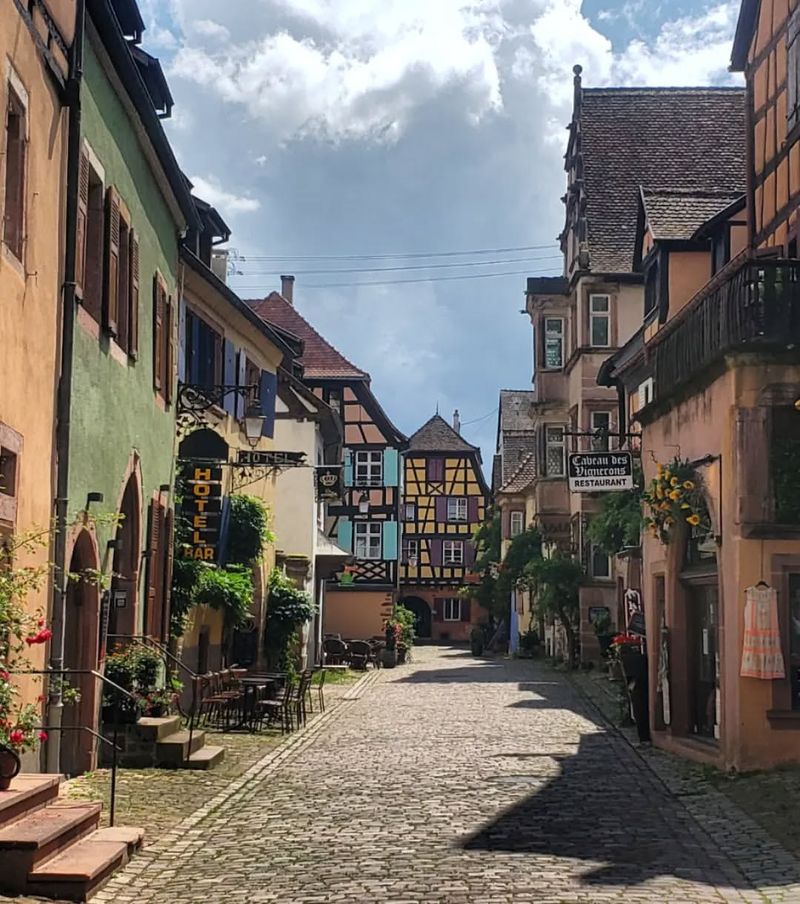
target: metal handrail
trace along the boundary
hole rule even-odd
[[[114,707],[113,740],[109,740],[88,726],[62,726],[42,727],[38,730],[53,732],[60,732],[81,730],[86,731],[96,738],[112,747],[111,783],[110,792],[109,825],[113,827],[115,823],[118,752],[122,749],[117,745],[118,737],[119,717],[118,708]],[[89,675],[135,702],[135,698],[132,694],[98,671],[93,669],[55,669],[49,668],[42,670],[27,669],[23,670],[12,670],[9,674],[24,675],[60,676],[69,675]]]

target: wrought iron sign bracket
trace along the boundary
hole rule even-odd
[[[217,385],[209,387],[193,384],[179,383],[176,407],[178,433],[183,434],[197,428],[201,428],[208,425],[207,414],[213,409],[223,410],[226,398],[233,397],[241,400],[245,405],[258,391],[258,385]]]

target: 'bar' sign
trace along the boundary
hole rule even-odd
[[[571,453],[568,458],[568,468],[569,488],[571,492],[594,492],[630,490],[634,488],[632,454],[626,451],[604,451]]]
[[[184,548],[184,557],[210,562],[216,561],[219,540],[222,502],[222,468],[197,464],[190,466],[186,490],[182,503],[182,513],[190,530],[189,541]]]

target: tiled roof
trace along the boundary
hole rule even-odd
[[[509,479],[503,486],[500,491],[502,493],[519,493],[524,491],[536,477],[536,458],[534,452],[530,452],[525,456]]]
[[[501,431],[511,430],[512,431],[529,430],[533,429],[533,419],[531,413],[531,405],[534,400],[534,392],[530,390],[500,390],[500,413],[499,426]]]
[[[311,379],[348,378],[369,380],[369,375],[354,365],[316,331],[298,311],[276,291],[263,299],[246,302],[264,321],[290,333],[303,341],[303,353],[300,361],[304,368],[304,375]]]
[[[502,484],[502,476],[501,472],[502,462],[502,456],[498,453],[493,456],[492,467],[492,491],[497,492],[500,488]]]
[[[440,415],[436,414],[409,438],[408,445],[409,451],[420,451],[443,452],[457,451],[474,452],[478,451],[478,447],[471,445],[458,434]]]
[[[503,436],[501,452],[502,458],[502,483],[507,482],[514,474],[522,462],[535,448],[535,434],[532,430],[513,432],[506,431]]]
[[[579,137],[585,195],[590,269],[595,272],[630,272],[633,264],[640,187],[703,191],[712,185],[719,192],[743,193],[745,186],[745,90],[728,88],[605,88],[583,90],[580,98]]]
[[[690,239],[705,222],[724,210],[740,197],[740,193],[705,192],[683,191],[659,189],[655,190],[642,187],[642,199],[647,223],[655,240]]]

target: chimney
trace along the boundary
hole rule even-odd
[[[211,259],[211,270],[223,283],[227,283],[229,254],[228,250],[224,249],[213,249]]]
[[[293,275],[281,275],[281,295],[288,303],[293,304],[293,293],[295,278]]]
[[[460,434],[461,425],[460,416],[458,409],[455,409],[453,417],[453,428],[456,433]]]

